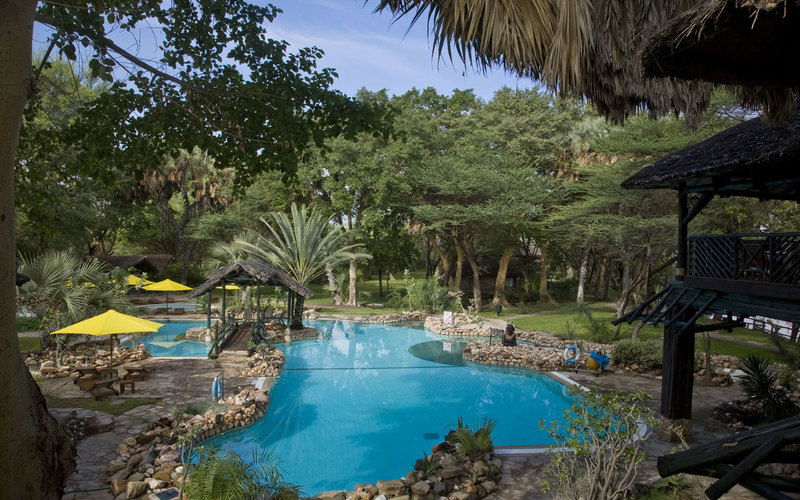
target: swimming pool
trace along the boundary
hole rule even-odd
[[[207,321],[173,321],[157,320],[164,325],[157,332],[133,336],[122,342],[123,346],[132,346],[144,343],[152,357],[172,357],[207,356],[211,346],[201,341],[187,340],[182,336],[190,327],[206,326]]]
[[[271,392],[272,401],[266,416],[251,427],[233,431],[206,441],[204,445],[232,449],[248,461],[253,455],[253,450],[273,449],[286,471],[285,479],[302,485],[305,494],[337,489],[352,489],[356,483],[402,478],[433,445],[441,442],[460,416],[470,425],[486,416],[497,419],[493,442],[499,446],[551,444],[549,436],[539,428],[539,419],[559,420],[570,403],[565,387],[545,375],[525,370],[460,364],[460,355],[435,362],[436,346],[428,343],[438,343],[442,354],[460,353],[461,346],[455,341],[420,329],[341,322],[315,321],[308,324],[320,330],[322,339],[279,346],[286,353],[286,366]],[[422,360],[408,350],[427,352]]]

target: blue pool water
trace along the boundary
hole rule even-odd
[[[493,435],[496,446],[551,444],[549,436],[539,428],[539,419],[558,420],[570,404],[565,387],[546,376],[525,370],[459,364],[461,358],[449,356],[462,348],[457,342],[419,329],[338,322],[316,321],[309,324],[319,330],[322,338],[279,347],[286,353],[286,366],[271,392],[272,400],[267,415],[253,426],[223,434],[203,444],[235,450],[244,459],[251,459],[254,450],[272,449],[282,462],[287,480],[303,485],[303,493],[312,495],[325,490],[352,489],[355,484],[403,477],[432,446],[440,442],[461,416],[470,425],[486,416],[498,419]],[[409,354],[409,349],[426,352],[429,360],[437,344],[444,356],[442,364]],[[430,343],[420,350],[420,343]]]
[[[157,332],[134,336],[121,344],[129,347],[144,342],[152,357],[195,356],[207,356],[211,346],[205,343],[177,337],[186,332],[189,328],[207,325],[206,321],[165,321],[161,320],[157,322],[165,324]]]

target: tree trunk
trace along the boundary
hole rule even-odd
[[[382,267],[378,266],[379,290],[379,297],[383,297],[384,296],[382,282],[382,275],[383,275],[382,271]]]
[[[443,269],[441,271],[441,276],[444,276],[444,280],[442,280],[442,284],[446,286],[452,285],[451,270],[452,263],[436,241],[434,235],[430,234],[428,236],[432,248],[439,258],[439,262],[435,271],[439,272],[439,266],[441,265]]]
[[[580,305],[584,303],[584,294],[588,271],[588,267],[590,251],[589,247],[585,247],[582,253],[579,272],[579,278],[577,294],[576,299],[576,303]]]
[[[457,232],[453,231],[453,237],[456,253],[456,271],[455,276],[453,282],[453,286],[456,290],[460,290],[461,286],[463,267],[463,263],[464,255],[463,248],[457,237]]]
[[[349,295],[347,305],[350,306],[358,306],[357,291],[357,263],[356,259],[351,259],[349,267]]]
[[[480,274],[479,267],[475,258],[473,250],[469,242],[465,242],[463,246],[464,252],[471,267],[473,274],[473,287],[472,285],[473,293],[472,306],[476,313],[481,312],[482,308],[482,302],[480,282]]]
[[[16,326],[14,175],[14,166],[23,111],[32,89],[32,46],[33,18],[37,2],[33,0],[7,0],[0,3],[0,116],[0,354],[0,399],[3,409],[0,413],[0,461],[3,465],[0,475],[0,491],[5,498],[61,499],[66,478],[74,469],[73,449],[65,433],[47,411],[45,400],[24,363],[19,348]]]
[[[618,319],[624,315],[631,294],[633,290],[631,272],[631,264],[629,258],[624,258],[623,263],[621,294],[617,302],[616,313]],[[614,340],[618,340],[620,335],[621,327],[621,323],[616,326],[614,334]]]
[[[333,304],[338,306],[343,304],[341,295],[341,291],[334,275],[333,269],[328,262],[325,266],[328,283],[331,290],[332,296]]]
[[[293,311],[291,311],[291,317],[287,320],[292,330],[301,329],[303,328],[302,320],[303,316],[304,303],[305,297],[296,294],[295,298],[294,303]]]
[[[507,247],[504,251],[501,257],[495,283],[494,296],[491,305],[496,308],[499,305],[505,308],[510,308],[511,306],[508,302],[505,295],[505,281],[507,274],[508,266],[512,256],[512,253],[515,247]]]
[[[632,334],[631,340],[633,341],[637,341],[638,339],[638,334],[641,329],[644,325],[644,322],[640,320],[636,324],[633,329]]]
[[[543,241],[540,246],[540,275],[539,298],[540,303],[556,304],[557,302],[549,296],[547,285],[547,252],[549,244]]]

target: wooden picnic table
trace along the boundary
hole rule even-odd
[[[95,399],[99,399],[105,396],[113,394],[118,396],[119,391],[113,387],[113,384],[119,380],[118,378],[110,378],[108,379],[95,380],[93,386],[90,390],[95,397]]]
[[[150,367],[139,365],[129,365],[125,367],[127,373],[124,378],[138,380],[143,380],[146,374],[155,372],[155,367]]]

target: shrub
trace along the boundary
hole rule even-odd
[[[254,451],[252,462],[248,463],[232,450],[217,451],[219,450],[201,448],[198,452],[198,460],[196,465],[192,467],[185,485],[185,491],[188,497],[194,499],[212,498],[217,499],[235,499],[270,498],[274,500],[295,499],[299,498],[298,490],[295,485],[285,482],[282,478],[283,472],[277,464],[273,454],[265,451],[259,455]]]
[[[637,364],[647,369],[656,369],[661,367],[663,358],[663,344],[658,340],[639,341],[627,340],[620,340],[614,344],[612,357],[615,363],[628,365]]]
[[[641,392],[627,395],[618,390],[603,394],[583,391],[573,386],[570,390],[574,398],[573,406],[566,411],[563,423],[551,422],[549,426],[540,421],[541,427],[547,431],[556,443],[548,450],[550,461],[545,471],[545,486],[548,491],[554,491],[556,498],[581,498],[588,500],[623,499],[628,494],[627,490],[635,482],[637,465],[646,457],[639,447],[655,423],[653,412],[640,403],[649,396]],[[644,436],[639,432],[645,428]]]
[[[456,447],[457,451],[460,456],[473,458],[493,450],[493,443],[491,438],[491,434],[496,426],[497,420],[484,417],[482,424],[477,422],[474,425],[475,429],[474,433],[469,427],[464,425],[461,417],[459,417],[457,427],[453,433],[451,440]]]
[[[792,415],[797,412],[797,407],[790,399],[786,389],[778,385],[779,371],[767,357],[762,355],[750,354],[741,362],[741,368],[744,374],[740,379],[743,387],[749,398],[761,404],[762,408],[762,417],[769,423]]]
[[[41,328],[41,321],[37,317],[31,316],[16,316],[16,327],[18,332],[24,332],[40,330]]]

